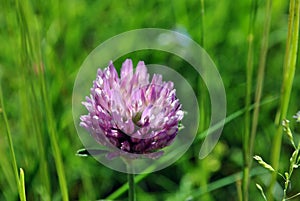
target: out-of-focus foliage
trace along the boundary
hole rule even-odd
[[[87,55],[102,42],[120,33],[134,29],[152,27],[174,30],[187,35],[197,42],[201,41],[200,22],[201,16],[199,0],[179,1],[169,1],[165,0],[149,1],[130,0],[126,1],[88,0],[18,1],[5,0],[0,2],[0,79],[3,90],[6,109],[12,133],[18,166],[24,169],[27,200],[44,200],[48,190],[44,175],[48,175],[49,183],[50,200],[62,200],[48,130],[47,118],[40,85],[40,77],[44,76],[55,123],[56,134],[63,161],[70,200],[90,200],[103,199],[115,191],[126,182],[126,175],[107,168],[92,158],[81,158],[74,155],[83,146],[76,132],[72,117],[72,91],[77,72]],[[212,153],[203,160],[197,159],[201,142],[194,143],[181,159],[168,168],[149,175],[137,185],[137,200],[202,200],[206,201],[221,200],[238,200],[239,176],[228,177],[242,170],[242,144],[243,118],[239,117],[226,124],[219,142]],[[222,1],[205,1],[204,46],[218,68],[226,88],[227,100],[227,114],[229,115],[244,108],[245,88],[245,71],[247,51],[247,35],[251,3],[250,1]],[[263,99],[278,97],[280,92],[287,25],[288,1],[275,0],[273,4],[273,10]],[[135,65],[139,59],[149,63],[168,64],[183,74],[195,90],[199,89],[196,75],[189,65],[176,56],[157,51],[138,51],[125,56],[116,61],[116,67],[127,57],[131,57]],[[18,200],[17,190],[13,177],[4,122],[0,120],[0,200]],[[271,140],[275,130],[273,123],[278,104],[276,100],[262,106],[254,151],[267,160],[270,154]],[[255,25],[254,48],[254,76],[256,74],[264,17],[264,1],[259,1]],[[289,114],[291,117],[299,108],[300,73],[298,67],[296,73]],[[260,193],[255,186],[255,181],[262,183],[268,179],[268,175],[255,176],[250,185],[250,200],[260,200]],[[284,141],[280,169],[287,168],[291,147]],[[299,174],[296,170],[292,180],[292,191],[300,191]],[[26,21],[28,29],[20,27],[22,20]],[[223,178],[229,178],[220,182],[220,187],[213,183]],[[18,5],[22,7],[24,13],[20,14]],[[126,194],[119,198],[126,200]],[[24,41],[29,44],[24,46]]]

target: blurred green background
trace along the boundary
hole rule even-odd
[[[89,53],[102,42],[120,33],[134,29],[150,27],[174,30],[187,35],[195,41],[202,44],[217,66],[225,85],[227,98],[227,116],[243,110],[245,106],[247,39],[251,5],[251,1],[237,1],[215,0],[205,1],[205,19],[201,23],[201,0],[175,1],[157,0],[153,1],[63,0],[40,1],[42,0],[20,1],[1,0],[0,5],[0,78],[6,111],[11,131],[18,167],[24,168],[27,200],[62,200],[52,142],[55,135],[62,160],[70,200],[91,200],[104,199],[113,193],[128,180],[125,174],[116,172],[102,165],[92,158],[80,158],[75,155],[76,151],[83,147],[74,127],[72,116],[72,92],[75,79],[80,66]],[[205,201],[222,200],[238,200],[238,192],[240,181],[239,173],[242,169],[242,138],[244,118],[241,114],[225,125],[221,138],[212,153],[202,161],[197,158],[202,141],[195,141],[188,151],[183,157],[170,167],[143,177],[137,186],[137,200],[175,200],[201,200]],[[282,79],[282,69],[287,31],[288,1],[277,0],[273,2],[271,26],[262,100],[272,100],[261,106],[254,153],[262,156],[265,160],[269,162],[270,149],[275,131],[274,120],[277,109]],[[206,93],[200,89],[201,82],[192,71],[186,71],[188,64],[178,57],[162,52],[139,51],[125,56],[116,61],[116,66],[120,65],[126,57],[131,57],[135,65],[140,60],[150,63],[168,64],[184,75],[200,97]],[[0,200],[19,200],[6,134],[6,128],[1,116],[0,127]],[[255,88],[255,84],[265,12],[265,1],[258,0],[254,31],[254,70],[253,95]],[[250,200],[263,200],[255,186],[257,182],[263,185],[268,179],[270,175],[254,165],[254,175],[250,184]],[[289,110],[289,119],[300,109],[300,73],[298,68],[296,72]],[[280,169],[286,169],[292,148],[284,137],[282,149]],[[300,174],[296,171],[292,179],[291,192],[300,192]],[[126,191],[115,200],[126,200],[127,195]],[[285,182],[279,179],[279,186]],[[300,126],[295,126],[296,134]],[[209,120],[209,115],[203,119]]]

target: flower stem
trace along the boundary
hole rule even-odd
[[[128,185],[128,200],[131,201],[136,201],[135,196],[135,189],[134,172],[132,166],[131,160],[129,159],[124,159],[125,162],[127,167],[127,171]]]
[[[128,172],[128,186],[129,184],[128,193],[128,199],[129,201],[133,201],[137,200],[135,198],[135,187],[134,178],[134,174],[132,174]]]

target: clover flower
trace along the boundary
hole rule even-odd
[[[163,148],[171,144],[178,132],[178,125],[184,115],[179,100],[176,96],[176,92],[172,81],[164,82],[161,75],[157,74],[153,75],[151,82],[149,82],[149,74],[146,66],[143,61],[139,61],[134,73],[132,61],[128,58],[122,65],[120,78],[112,62],[110,62],[108,67],[103,70],[98,69],[97,77],[93,84],[90,95],[83,104],[89,113],[80,117],[80,125],[90,132],[90,133],[97,142],[107,147],[113,147],[119,150],[127,153],[142,154],[154,153]]]

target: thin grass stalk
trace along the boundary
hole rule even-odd
[[[207,96],[206,87],[201,78],[199,77],[197,77],[198,88],[198,92],[199,108],[200,121],[199,122],[199,130],[200,132],[204,131],[207,125],[208,119],[207,117],[210,115],[208,115],[207,104]],[[204,48],[205,34],[205,4],[204,0],[200,0],[200,44],[201,47]]]
[[[68,201],[69,199],[67,185],[67,183],[65,175],[64,166],[62,160],[61,154],[58,143],[57,136],[57,132],[55,124],[55,120],[49,99],[50,99],[47,92],[46,82],[45,79],[44,74],[41,74],[40,79],[41,89],[42,93],[42,97],[44,104],[46,117],[46,121],[48,126],[47,128],[49,133],[50,138],[50,142],[53,153],[53,155],[55,162],[57,172],[59,181],[59,183],[63,201]]]
[[[67,187],[67,183],[63,164],[60,150],[58,144],[56,127],[55,126],[55,121],[53,113],[53,111],[50,104],[48,95],[44,76],[40,76],[42,77],[42,94],[45,106],[46,117],[48,125],[48,129],[50,137],[51,148],[52,148],[54,158],[57,172],[63,201],[67,201],[69,200]]]
[[[15,181],[10,178],[14,178],[14,172],[12,168],[6,168],[11,166],[10,158],[8,157],[7,156],[7,151],[5,146],[0,146],[0,163],[1,167],[0,172],[1,170],[3,175],[3,179],[5,178],[7,182],[7,186],[6,184],[7,189],[15,189]],[[5,126],[2,126],[2,122],[3,124],[2,120],[0,123],[1,123],[0,125],[4,132]],[[6,193],[3,188],[3,195],[7,194]],[[8,196],[7,199],[5,200],[8,200]],[[2,110],[0,113],[1,114]],[[3,134],[2,132],[1,134]]]
[[[35,126],[35,134],[37,142],[37,147],[39,150],[39,157],[41,169],[41,180],[43,183],[46,192],[42,192],[45,194],[43,198],[45,200],[51,200],[51,184],[49,176],[48,163],[47,164],[46,152],[45,147],[46,147],[43,136],[41,125],[38,118],[40,114],[36,114],[39,112],[35,110],[33,115],[31,115],[32,117],[32,122]]]
[[[55,122],[53,113],[46,88],[45,78],[44,77],[45,75],[41,73],[39,77],[40,79],[42,97],[44,104],[47,124],[50,137],[50,142],[53,153],[53,155],[55,162],[60,187],[63,201],[69,201],[67,186],[64,169],[56,135],[57,132],[55,126]],[[26,54],[29,58],[33,58],[37,62],[38,66],[41,62],[41,56],[40,45],[34,49],[33,43],[34,39],[29,35],[29,29],[27,21],[26,22],[27,17],[24,13],[24,10],[21,3],[17,0],[16,3],[18,14],[19,20],[24,29],[24,33],[27,34],[23,41],[24,47],[26,47],[25,56]],[[40,44],[38,39],[37,41],[39,45]],[[29,14],[29,12],[25,14]]]
[[[248,161],[249,169],[251,169],[253,159],[253,148],[256,135],[257,128],[259,115],[261,98],[263,89],[264,81],[267,56],[268,48],[269,37],[271,21],[272,9],[272,0],[267,0],[266,5],[265,18],[263,34],[262,39],[260,55],[258,72],[257,75],[257,81],[255,95],[254,109],[252,119],[252,121],[249,146],[249,156]],[[249,191],[249,187],[246,188],[247,192]],[[249,185],[249,180],[248,182],[248,187]]]
[[[238,180],[236,181],[236,185],[237,193],[238,201],[242,201],[243,200],[242,187],[242,180]]]
[[[32,31],[28,25],[27,19],[31,19],[34,21],[34,16],[32,16],[32,12],[29,8],[28,4],[24,1],[22,5],[19,1],[16,1],[16,6],[18,21],[21,33],[21,66],[24,66],[21,68],[22,84],[23,88],[21,91],[20,97],[22,98],[23,110],[28,110],[30,107],[30,111],[25,111],[25,119],[22,115],[23,125],[25,132],[30,134],[36,136],[39,153],[41,168],[41,180],[45,189],[43,192],[43,199],[50,200],[51,191],[50,186],[50,181],[49,177],[48,166],[45,154],[46,153],[45,148],[46,147],[44,142],[42,132],[41,132],[43,124],[40,123],[41,115],[40,109],[42,109],[35,104],[41,101],[38,97],[40,97],[40,86],[34,78],[38,76],[38,72],[32,72],[35,70],[38,71],[38,67],[34,69],[34,65],[38,66],[40,63],[39,49],[38,51],[39,42],[35,41],[33,46],[33,40],[30,31]],[[29,124],[32,127],[28,127]],[[30,77],[32,79],[27,79]]]
[[[11,159],[12,164],[13,168],[14,175],[17,186],[18,191],[19,195],[21,201],[26,201],[26,197],[22,196],[22,192],[20,184],[20,178],[19,176],[17,164],[14,149],[13,142],[10,128],[4,104],[2,89],[2,86],[0,82],[0,98],[1,108],[5,124],[7,133],[7,136],[9,147]]]
[[[7,181],[6,182],[6,188],[2,188],[1,191],[0,195],[0,199],[7,200],[11,199],[11,196],[15,194],[15,191],[11,191],[15,189],[16,186],[14,176],[15,178],[15,173],[13,168],[9,168],[7,167],[11,167],[12,163],[11,161],[11,157],[7,155],[7,147],[3,145],[7,142],[6,139],[1,143],[0,150],[0,171],[2,175],[2,179]],[[12,20],[9,16],[9,14],[12,10],[12,6],[8,0],[5,0],[0,2],[1,11],[2,11],[1,15],[9,26],[6,28],[11,29],[12,29],[13,25]],[[5,123],[1,118],[0,123],[0,132],[3,136],[3,138],[6,132],[7,134]],[[1,101],[0,104],[0,115],[2,116],[1,112],[2,114]],[[0,76],[0,83],[1,81],[1,74]]]
[[[245,126],[243,142],[243,154],[244,166],[243,170],[242,187],[242,200],[246,201],[248,200],[249,182],[249,175],[250,167],[249,163],[250,159],[249,137],[250,133],[250,116],[251,96],[252,88],[253,66],[253,51],[254,29],[256,12],[257,6],[256,7],[257,2],[256,0],[252,0],[252,5],[251,7],[250,18],[248,36],[248,52],[247,56],[246,75],[247,75],[246,80],[246,96],[245,105],[246,109],[245,114]]]
[[[199,131],[201,132],[205,131],[208,126],[209,118],[208,120],[209,114],[209,113],[207,105],[209,105],[208,95],[207,91],[206,86],[202,79],[198,75],[197,79],[198,87],[198,93],[199,106],[200,110],[199,111],[200,118],[199,125]],[[200,46],[205,49],[205,2],[204,0],[200,0]],[[207,188],[208,184],[208,180],[207,176],[202,176],[200,182],[200,186],[205,189]],[[209,194],[207,193],[206,195],[201,198],[204,200],[209,200],[211,199]],[[201,61],[203,61],[203,58],[200,58]],[[201,53],[201,57],[203,56]]]
[[[27,115],[22,115],[22,124],[24,132],[25,133],[35,137],[36,139],[35,147],[38,151],[39,162],[40,166],[40,179],[42,186],[45,190],[43,190],[43,199],[50,201],[51,189],[48,167],[46,156],[46,149],[45,151],[46,146],[43,138],[45,137],[42,132],[43,126],[40,122],[41,122],[42,116],[41,106],[39,103],[42,101],[38,98],[40,97],[40,92],[39,88],[40,86],[36,79],[35,80],[36,75],[32,75],[32,72],[26,71],[26,68],[21,68],[22,85],[20,91],[20,96],[22,105],[21,106],[22,110],[21,112]],[[26,61],[21,63],[24,65],[29,62]],[[31,65],[29,64],[25,67],[31,68]],[[28,145],[32,147],[33,142]],[[26,47],[21,48],[26,51]],[[26,58],[22,61],[27,60]]]
[[[275,171],[272,175],[272,178],[268,189],[267,196],[268,200],[273,200],[272,192],[275,184],[278,170],[280,155],[282,140],[282,130],[281,123],[283,119],[286,119],[287,115],[288,109],[292,88],[293,81],[296,68],[297,52],[298,48],[299,34],[299,20],[300,4],[300,0],[291,0],[290,3],[288,26],[287,46],[286,47],[285,57],[283,71],[284,69],[283,76],[283,81],[281,91],[281,99],[280,104],[275,121],[276,131],[275,135],[273,139],[272,149],[271,156],[271,164]]]
[[[39,125],[38,115],[36,114],[35,113],[32,117],[33,123],[35,126],[35,132],[37,139],[37,147],[39,150],[39,157],[41,168],[41,174],[42,178],[41,179],[45,188],[46,191],[44,196],[44,200],[51,200],[51,182],[50,182],[48,166],[46,155],[45,144],[43,137],[43,134],[41,130],[42,129],[40,123]],[[37,111],[33,111],[36,113],[37,113]]]

